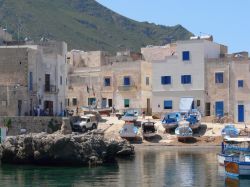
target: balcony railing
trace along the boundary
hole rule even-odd
[[[45,85],[44,87],[44,91],[47,93],[54,93],[52,94],[58,93],[59,90],[58,89],[55,85]]]
[[[124,85],[118,86],[118,90],[121,91],[132,91],[137,89],[137,86],[133,84],[134,85]]]

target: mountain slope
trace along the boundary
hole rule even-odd
[[[141,46],[150,45],[159,45],[170,42],[172,40],[181,40],[189,38],[192,34],[180,25],[169,27],[142,22],[135,21],[122,16],[110,10],[93,0],[0,0],[0,26],[7,27],[9,32],[13,34],[14,38],[18,38],[18,32],[21,39],[28,37],[34,40],[40,40],[41,37],[45,37],[49,39],[62,40],[67,42],[70,49],[72,48],[86,50],[101,50],[114,51],[128,49],[135,50],[139,50]]]

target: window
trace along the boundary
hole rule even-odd
[[[106,77],[105,79],[104,77],[104,86],[110,86],[111,84],[111,78],[110,77]]]
[[[124,86],[129,86],[130,84],[130,78],[131,77],[127,76],[125,77],[124,78]]]
[[[62,76],[60,76],[60,85],[62,85]]]
[[[146,85],[149,85],[149,77],[146,77]]]
[[[190,59],[190,52],[188,51],[183,51],[182,53],[182,57],[183,61],[189,61]]]
[[[238,80],[238,87],[240,88],[244,87],[244,81],[242,80]]]
[[[29,91],[33,91],[33,72],[30,72],[29,75]]]
[[[129,107],[130,100],[128,99],[124,99],[124,107],[127,108]]]
[[[223,83],[223,72],[218,72],[216,73],[215,74],[215,83]]]
[[[96,103],[96,98],[88,98],[88,105],[95,105]]]
[[[198,108],[200,105],[200,100],[199,101],[198,99],[196,103]]]
[[[72,101],[73,106],[76,106],[77,104],[77,98],[73,98]]]
[[[164,109],[172,109],[172,100],[164,100]]]
[[[164,85],[171,84],[171,76],[162,76],[161,79],[161,84]]]
[[[191,75],[182,75],[181,78],[181,83],[184,84],[191,84]]]

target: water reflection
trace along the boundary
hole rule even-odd
[[[249,186],[250,182],[250,179],[243,179],[238,180],[226,178],[225,176],[223,167],[218,167],[216,156],[216,153],[220,150],[210,149],[203,149],[195,148],[195,149],[163,147],[158,148],[152,147],[142,148],[136,149],[136,156],[130,159],[122,159],[118,160],[118,165],[114,166],[107,166],[94,168],[88,169],[90,168],[50,167],[22,166],[16,166],[4,165],[0,167],[0,186],[12,187],[21,186],[81,186],[110,186],[108,187],[116,186],[129,187],[138,186],[145,187],[172,186],[176,187],[195,186],[235,186]]]
[[[226,177],[225,180],[225,186],[228,187],[249,187],[250,185],[250,179],[244,178],[239,179],[235,178]]]

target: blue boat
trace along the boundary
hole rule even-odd
[[[186,114],[185,120],[189,122],[189,127],[194,131],[199,129],[201,125],[200,121],[201,119],[201,115],[199,111],[195,109],[194,109],[188,114]]]
[[[240,132],[233,124],[228,124],[222,129],[221,134],[223,137],[229,136],[227,137],[238,137]]]
[[[231,145],[231,148],[229,149],[232,149],[238,152],[239,156],[237,157],[231,157],[225,158],[224,165],[226,174],[231,177],[239,177],[250,176],[250,137],[234,138],[226,137],[228,138],[225,138],[227,142],[229,142],[232,144],[234,143],[235,145]]]
[[[166,114],[162,121],[162,124],[164,128],[168,131],[171,131],[169,130],[174,129],[178,127],[178,122],[181,121],[182,118],[180,113],[178,112],[174,112]]]

